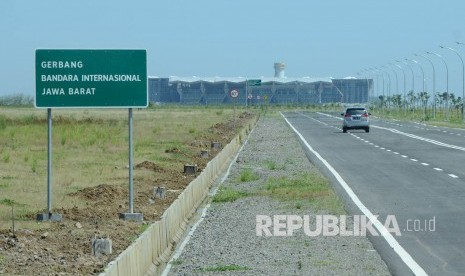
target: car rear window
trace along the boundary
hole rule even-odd
[[[367,112],[366,111],[366,110],[361,108],[359,109],[347,109],[347,112],[345,113],[352,115],[361,115]]]

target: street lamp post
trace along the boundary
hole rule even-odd
[[[404,103],[402,104],[404,108],[404,111],[406,111],[405,105],[406,97],[406,77],[405,70],[399,65],[394,63],[390,63],[390,64],[395,66],[401,69],[403,74],[403,99]]]
[[[415,54],[415,56],[419,56],[425,58],[431,64],[433,71],[433,105],[433,116],[434,120],[436,116],[436,104],[435,95],[436,91],[435,74],[435,70],[433,62],[427,57],[421,54]]]
[[[391,68],[387,66],[383,66],[381,67],[388,69],[389,71],[389,69],[393,71],[395,76],[396,82],[396,93],[398,93],[398,77],[396,71]]]
[[[380,68],[375,68],[384,73],[386,73],[387,77],[388,77],[388,81],[387,90],[388,95],[386,99],[389,99],[390,98],[391,82],[390,76],[388,72]]]
[[[464,62],[461,56],[458,52],[458,51],[452,48],[448,47],[441,46],[439,47],[444,48],[454,52],[460,59],[462,64],[462,105],[461,109],[462,121],[463,123],[465,119],[464,114],[464,107],[465,89],[465,69]],[[465,44],[460,42],[455,42],[460,45],[465,45]]]
[[[432,54],[436,56],[441,59],[445,66],[446,70],[446,121],[450,120],[449,119],[449,112],[448,108],[449,104],[448,105],[449,99],[449,95],[448,72],[448,67],[446,62],[442,56],[434,52],[425,52],[428,54]]]
[[[370,95],[369,95],[370,93],[368,77],[370,72],[367,70],[363,70],[360,72],[364,73],[366,84],[367,82],[368,102],[369,102]],[[357,74],[362,76],[363,78],[363,75],[359,73],[358,73]]]
[[[375,72],[370,70],[367,70],[367,71],[371,76],[372,80],[371,84],[372,82],[371,93],[371,98],[374,99],[375,97],[375,89],[374,82]],[[367,85],[370,92],[370,88],[368,80],[367,79]]]
[[[383,103],[384,103],[385,97],[385,78],[384,74],[381,74],[383,82],[382,80],[382,91]],[[381,71],[376,68],[368,68],[371,70],[379,72]],[[384,107],[384,104],[383,105],[382,107]]]
[[[407,62],[403,61],[395,60],[400,63],[401,62],[405,64],[410,70],[412,74],[412,92],[414,93],[415,84],[414,81],[414,73],[412,68]]]
[[[373,77],[373,99],[375,96],[376,95],[374,94],[379,95],[379,87],[378,78],[378,74],[376,74],[376,71],[368,69],[367,68],[367,72],[370,72]],[[375,82],[376,84],[376,90],[375,89]],[[374,78],[376,78],[376,82],[375,80]],[[375,90],[376,92],[375,94]]]
[[[424,71],[420,63],[419,64],[416,60],[405,58],[405,60],[413,62],[418,65],[422,72],[422,90],[420,94],[420,96],[423,96],[423,94],[425,91],[425,78]],[[424,109],[424,115],[426,119],[426,105]]]
[[[422,72],[423,83],[422,92],[426,91],[425,90],[425,80],[424,71],[420,63],[415,60],[411,59],[405,58],[405,60],[413,62],[418,65]]]
[[[370,70],[366,69],[365,71],[367,72],[368,76],[371,76],[372,80],[372,89],[371,89],[370,88],[369,82],[367,77],[367,83],[368,95],[370,98],[370,90],[371,90],[371,97],[373,99],[375,97],[374,86],[374,72]]]
[[[373,68],[368,68],[370,69],[366,69],[369,73],[370,71],[375,78],[376,76],[376,95],[380,96],[379,83],[378,79],[379,75]],[[375,96],[374,94],[373,92],[373,96]]]

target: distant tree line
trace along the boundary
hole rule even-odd
[[[395,94],[391,96],[379,96],[374,102],[377,107],[382,108],[390,108],[405,109],[413,112],[417,109],[423,109],[426,117],[432,116],[428,112],[434,113],[437,111],[442,112],[446,111],[455,112],[457,116],[463,113],[463,107],[462,98],[452,93],[442,92],[438,92],[432,95],[427,92],[418,92],[416,95],[413,91],[409,91],[405,97],[401,94]],[[433,109],[428,109],[429,106]]]
[[[34,102],[34,100],[33,96],[26,95],[22,94],[14,94],[12,95],[0,96],[0,106],[13,106],[22,107],[29,106],[33,106]]]

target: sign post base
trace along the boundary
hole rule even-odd
[[[143,221],[143,214],[141,213],[120,213],[119,216],[120,219],[127,221]]]
[[[42,214],[37,214],[37,221],[43,222],[46,221],[57,222],[62,221],[63,217],[62,218],[62,214],[54,213],[40,213]]]

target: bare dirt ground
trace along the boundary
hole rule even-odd
[[[194,179],[196,175],[187,175],[183,173],[183,164],[168,169],[161,167],[149,160],[134,165],[134,211],[144,215],[144,222],[133,222],[123,221],[118,218],[120,213],[128,212],[128,187],[102,183],[90,188],[84,189],[70,195],[85,200],[87,207],[82,208],[60,209],[53,211],[63,215],[63,221],[53,223],[47,222],[41,224],[47,224],[42,230],[16,229],[0,230],[0,275],[93,275],[101,273],[109,262],[113,260],[133,242],[150,223],[157,221],[184,188]],[[200,139],[191,142],[188,146],[193,154],[189,158],[197,165],[199,170],[205,167],[208,161],[215,156],[216,152],[210,151],[209,158],[200,158],[200,150],[210,147],[211,141],[218,141],[224,145],[228,143],[236,134],[236,130],[250,121],[256,115],[243,113],[234,121],[230,121],[212,126]],[[96,237],[109,237],[112,241],[113,254],[97,257],[93,256],[91,251],[91,240]],[[158,186],[164,186],[167,190],[165,199],[154,198],[154,188]],[[175,154],[185,154],[173,147],[168,152]],[[30,214],[30,219],[35,220],[35,214]],[[118,168],[125,171],[129,168]]]

